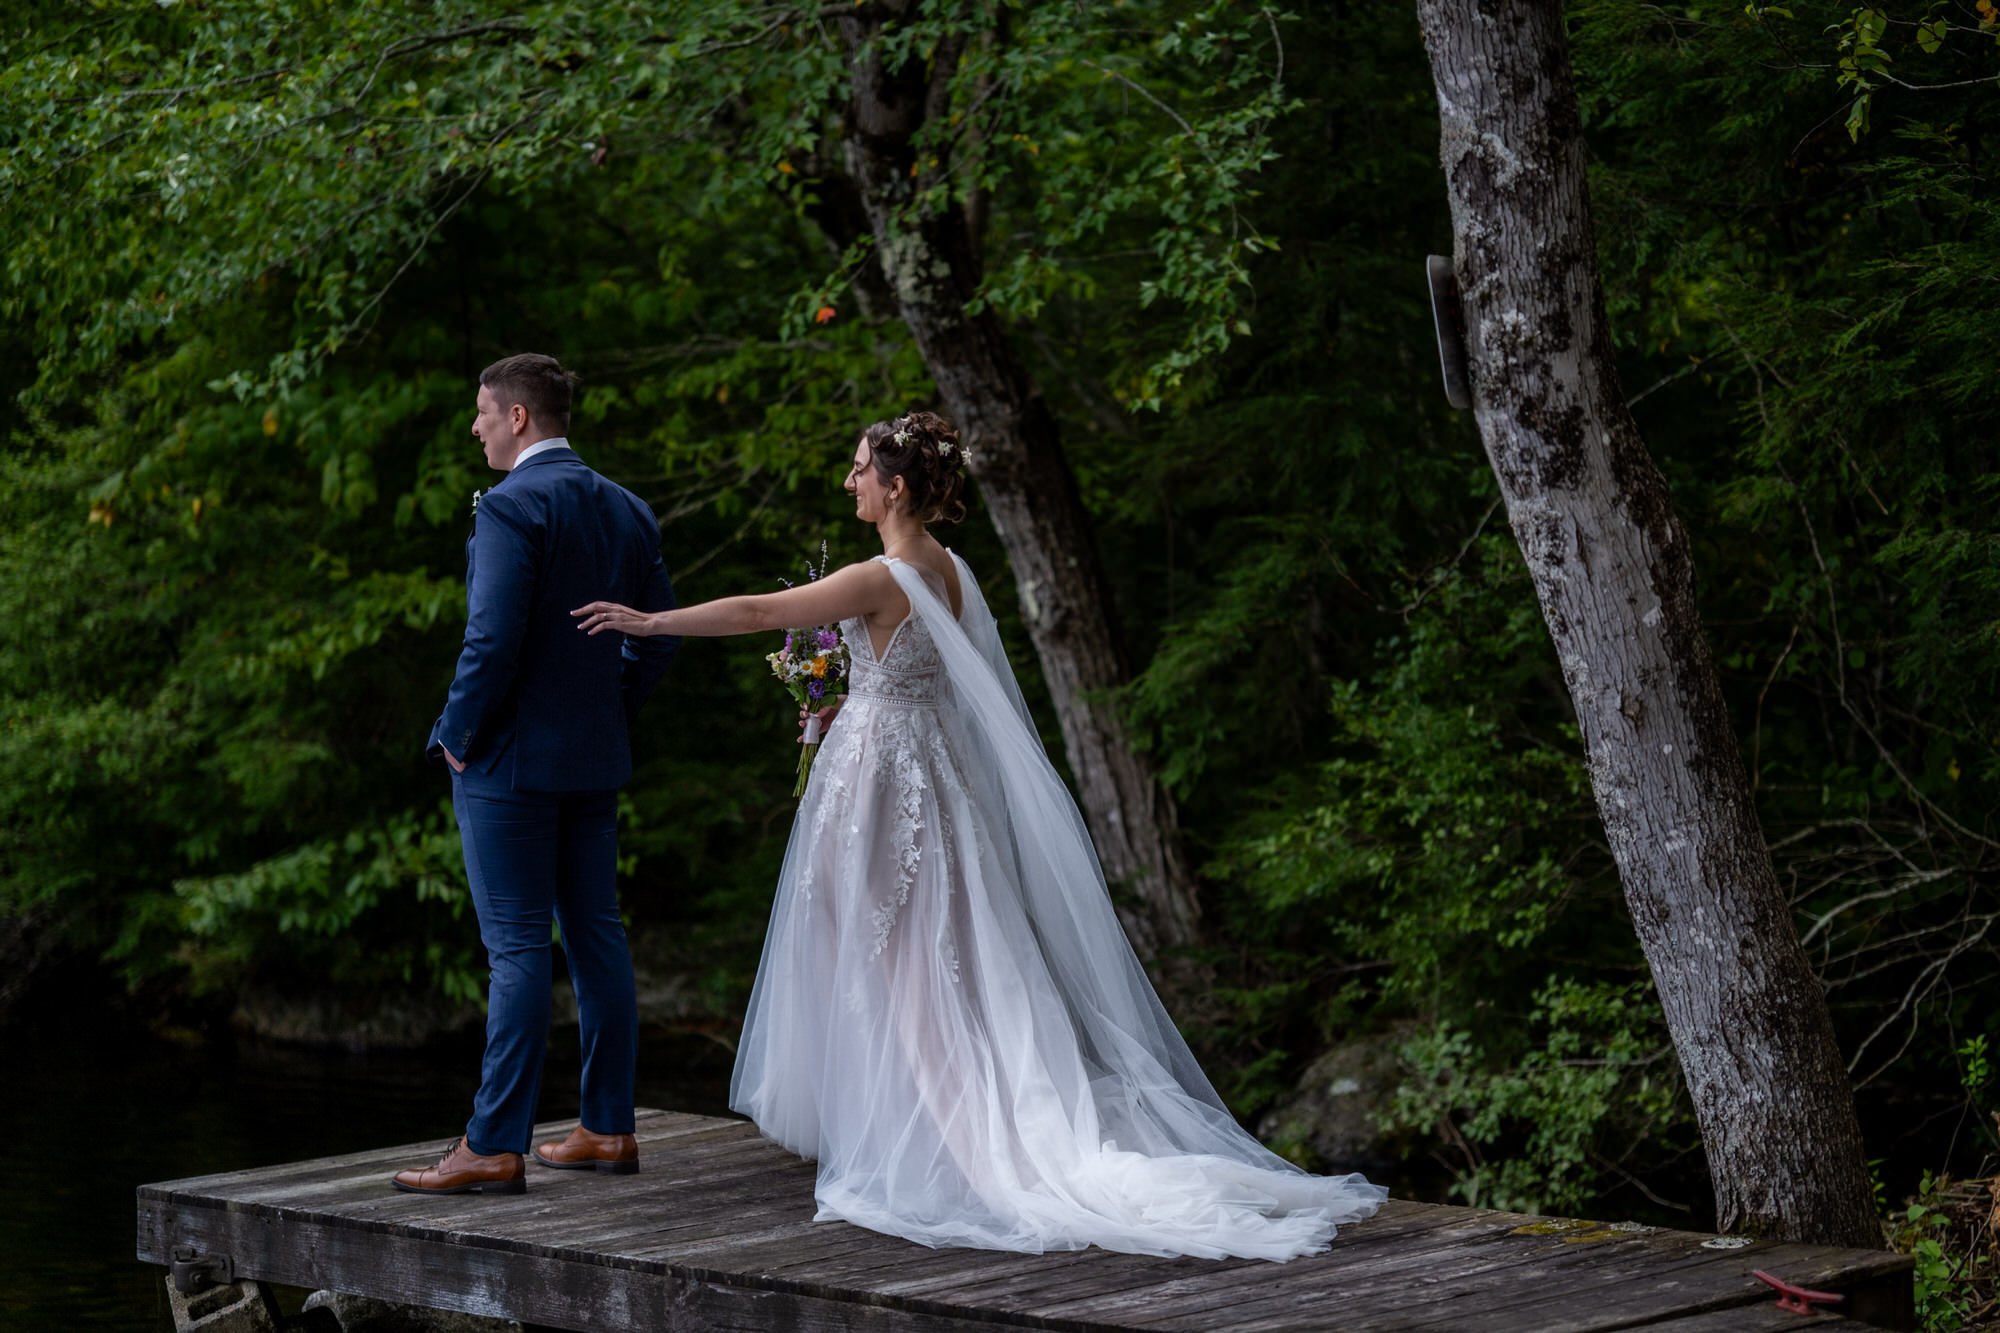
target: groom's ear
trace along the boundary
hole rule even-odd
[[[508,411],[510,425],[516,433],[522,433],[526,431],[530,421],[530,414],[526,406],[519,403],[511,404]]]

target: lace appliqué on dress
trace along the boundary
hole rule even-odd
[[[876,705],[879,729],[877,736],[888,751],[887,770],[894,788],[895,820],[892,834],[897,878],[889,895],[876,903],[870,918],[874,933],[870,957],[881,957],[907,903],[921,867],[926,794],[932,790],[927,752],[939,729],[934,713],[941,675],[939,654],[927,628],[913,617],[906,617],[894,630],[879,662],[874,658],[873,643],[862,626],[865,651],[854,654],[849,694]]]
[[[921,618],[912,616],[897,625],[878,659],[865,620],[851,617],[840,626],[850,649],[849,693],[814,771],[813,783],[825,783],[806,822],[809,850],[800,858],[798,908],[804,912],[817,879],[835,873],[844,891],[867,895],[850,906],[866,944],[859,956],[877,963],[899,947],[895,938],[915,893],[935,895],[936,936],[919,946],[932,954],[939,977],[959,985],[962,967],[947,908],[964,868],[952,812],[970,800],[961,775],[962,763],[938,717],[945,683],[937,644]],[[860,1012],[870,1003],[864,978],[855,976],[844,995],[849,1008]],[[974,857],[986,842],[976,824],[964,831],[975,839]],[[838,851],[825,841],[830,829]]]
[[[930,784],[919,761],[919,744],[912,727],[891,725],[895,739],[891,767],[897,795],[894,834],[897,874],[893,895],[876,906],[871,917],[875,933],[871,957],[879,957],[887,946],[891,932],[914,887],[922,856],[918,835],[923,828],[923,797]]]

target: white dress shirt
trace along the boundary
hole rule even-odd
[[[513,467],[517,468],[536,455],[553,449],[570,447],[566,437],[552,437],[527,446],[516,458]]]

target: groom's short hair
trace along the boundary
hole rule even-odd
[[[560,433],[567,433],[575,379],[554,357],[532,352],[507,357],[490,365],[480,373],[479,383],[491,391],[502,410],[517,403],[525,407],[537,426]]]

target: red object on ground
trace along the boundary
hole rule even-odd
[[[1807,1314],[1817,1313],[1814,1304],[1830,1304],[1842,1302],[1844,1298],[1843,1294],[1809,1290],[1787,1282],[1777,1276],[1761,1270],[1753,1270],[1752,1276],[1781,1293],[1776,1305],[1780,1308],[1794,1313]]]

